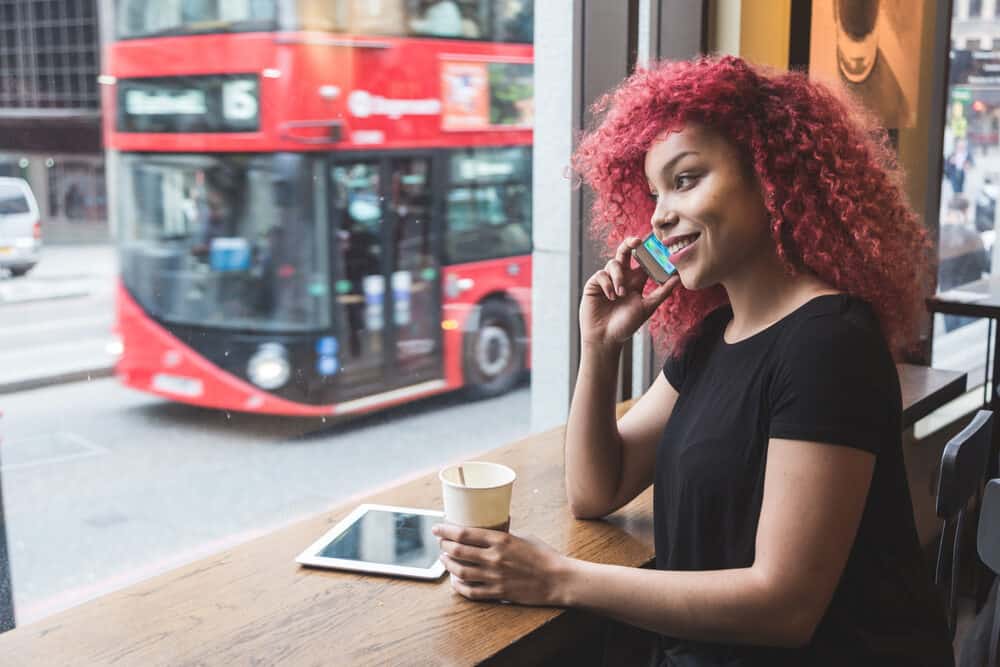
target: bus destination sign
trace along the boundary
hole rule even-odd
[[[256,75],[223,75],[122,79],[118,81],[118,100],[117,129],[121,132],[176,133],[189,132],[251,132],[259,130],[260,120],[259,83]]]

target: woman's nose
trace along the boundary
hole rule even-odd
[[[672,226],[676,224],[678,219],[676,212],[670,210],[660,202],[655,210],[651,219],[651,225],[654,230],[661,230]]]

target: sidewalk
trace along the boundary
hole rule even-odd
[[[93,246],[57,246],[44,248],[41,262],[25,278],[0,279],[0,395],[61,383],[111,376],[115,360],[115,340],[112,334],[117,268],[117,259],[113,245]]]

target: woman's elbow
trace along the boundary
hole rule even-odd
[[[785,641],[784,645],[788,648],[801,648],[810,644],[820,623],[810,615],[809,618],[802,618],[797,620],[790,624],[785,633]]]
[[[767,613],[761,614],[759,618],[768,619],[768,626],[764,630],[769,637],[768,643],[785,648],[801,648],[810,644],[825,613],[828,601],[822,602],[816,591],[808,588],[789,587],[786,582],[765,579],[761,584],[763,596],[766,601]]]
[[[778,645],[784,648],[798,649],[806,646],[811,643],[813,637],[818,626],[818,622],[813,621],[810,614],[809,618],[805,618],[806,614],[794,614],[792,618],[787,620],[782,627],[777,630]]]
[[[602,509],[579,499],[568,498],[569,509],[574,519],[583,520],[602,519],[608,513]]]

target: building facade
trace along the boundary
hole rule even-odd
[[[100,70],[100,36],[97,0],[0,0],[0,175],[22,177],[30,183],[42,212],[43,237],[47,243],[100,243],[109,241],[109,233],[101,133],[101,110],[97,78]]]

